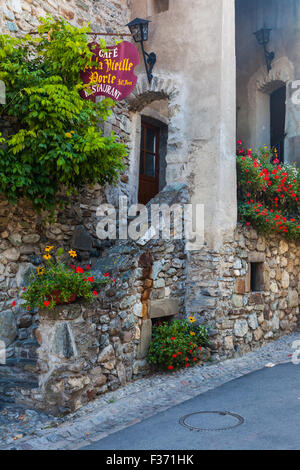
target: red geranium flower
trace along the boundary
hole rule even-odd
[[[104,277],[109,277],[109,273],[104,273]]]
[[[171,340],[175,340],[175,337],[171,337]]]
[[[168,367],[169,370],[173,370],[175,368],[171,365],[169,366]]]
[[[96,296],[98,295],[98,292],[97,291],[93,291],[93,295]]]
[[[44,306],[47,307],[50,305],[50,301],[44,301]]]
[[[90,265],[86,265],[86,269],[89,270],[91,269],[91,266]]]
[[[89,282],[94,282],[94,277],[88,277],[87,280]]]
[[[76,269],[76,273],[80,273],[80,274],[84,272],[84,269],[80,267],[77,267]]]
[[[15,300],[14,302],[13,300],[12,305],[12,307],[15,307],[17,305]]]

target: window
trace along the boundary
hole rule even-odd
[[[278,157],[281,163],[285,162],[284,161],[284,151],[285,129],[286,102],[286,86],[282,86],[273,92],[270,96],[270,113],[271,123],[270,121],[271,129],[271,147],[277,149],[278,153]]]
[[[160,128],[142,121],[141,132],[140,166],[139,189],[139,203],[145,204],[158,194],[159,190],[159,144]]]
[[[169,8],[169,0],[147,0],[147,16],[152,16],[168,10]]]
[[[265,287],[264,282],[264,263],[262,262],[251,262],[250,264],[251,278],[251,290],[252,292],[256,292],[263,291]]]

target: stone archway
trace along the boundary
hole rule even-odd
[[[290,108],[289,103],[289,91],[290,85],[294,77],[294,67],[287,57],[281,57],[273,62],[271,71],[268,74],[264,65],[250,78],[248,86],[248,96],[250,107],[250,142],[257,147],[270,144],[270,94],[285,84],[287,87],[287,105],[286,109],[287,125],[288,126]]]
[[[183,150],[184,142],[184,128],[183,107],[181,102],[182,98],[179,86],[172,78],[160,75],[154,77],[150,86],[146,74],[139,76],[138,83],[133,93],[126,99],[128,108],[131,115],[131,143],[130,154],[129,185],[131,188],[131,195],[132,203],[137,202],[138,182],[138,170],[141,122],[141,113],[144,108],[155,101],[162,100],[168,100],[169,129],[166,162],[166,184],[181,182],[185,182],[185,173],[187,161],[185,162],[182,156],[188,154]]]

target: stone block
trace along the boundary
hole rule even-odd
[[[31,275],[36,272],[36,269],[34,265],[30,263],[21,263],[19,266],[18,273],[17,271],[16,277],[17,287],[19,288],[27,286]]]
[[[74,232],[72,239],[71,244],[74,249],[86,251],[91,251],[93,247],[93,240],[91,236],[84,226],[80,225],[78,226],[77,226]]]
[[[100,363],[104,363],[108,361],[109,361],[115,357],[113,347],[110,345],[109,345],[103,349],[100,353],[98,357],[98,362]]]
[[[258,327],[258,322],[256,313],[252,313],[254,314],[249,315],[248,319],[248,323],[251,329],[256,330]]]
[[[246,285],[245,280],[240,278],[241,279],[236,279],[235,288],[235,293],[238,294],[244,294],[246,291]]]
[[[265,262],[266,258],[266,257],[265,253],[259,252],[250,252],[248,255],[248,261],[251,263],[256,263]]]
[[[172,299],[168,298],[168,299],[155,300],[151,300],[149,304],[149,314],[150,318],[156,318],[172,316],[177,315],[179,312],[179,303],[178,299]]]
[[[234,326],[234,334],[238,337],[245,337],[248,332],[248,324],[246,320],[242,319],[241,320],[237,320]]]
[[[234,294],[232,297],[232,303],[234,307],[238,308],[242,308],[243,306],[243,296],[241,295]]]
[[[224,347],[226,350],[230,350],[234,349],[233,338],[232,336],[228,336],[224,338]]]
[[[147,355],[152,335],[152,324],[151,320],[147,319],[149,320],[143,320],[141,328],[140,339],[140,341],[137,350],[137,359],[144,359]]]
[[[71,336],[70,326],[66,323],[61,323],[56,325],[54,338],[53,341],[53,350],[58,357],[63,357],[69,359],[75,355],[75,352],[73,346],[73,340]]]
[[[291,290],[291,288],[288,292],[288,306],[289,308],[298,307],[299,305],[299,296],[297,291],[295,290]]]
[[[4,341],[5,345],[7,346],[13,342],[16,339],[17,335],[17,327],[16,320],[14,314],[11,310],[8,310],[0,312],[0,341]]]

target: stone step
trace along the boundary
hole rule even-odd
[[[36,378],[38,372],[38,368],[36,359],[12,358],[7,359],[6,363],[0,365],[0,379],[13,377],[14,378],[20,378],[21,380],[30,376]]]
[[[30,390],[38,387],[38,367],[36,358],[20,357],[7,358],[5,365],[0,363],[0,403],[16,403],[21,401],[23,396],[29,394]],[[24,350],[32,355],[32,349],[36,345],[32,342],[25,344]],[[21,349],[23,346],[17,346]]]
[[[22,379],[11,377],[5,377],[7,378],[0,377],[0,403],[12,403],[16,402],[16,398],[23,395],[23,392],[38,388],[38,380],[33,380],[33,377],[31,375]]]
[[[15,357],[20,358],[31,359],[35,359],[37,356],[37,350],[39,346],[38,342],[36,340],[32,339],[28,339],[28,340],[17,341],[14,343],[14,347]]]

